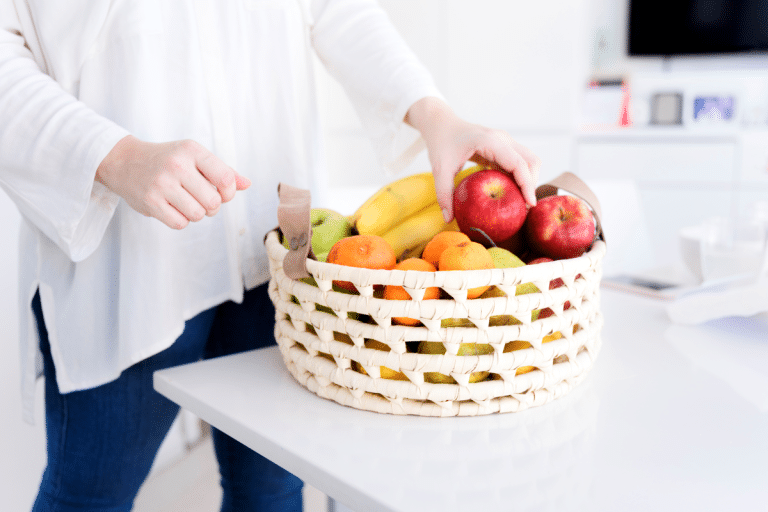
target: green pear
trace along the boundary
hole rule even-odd
[[[516,325],[521,323],[518,319],[511,315],[494,315],[489,318],[489,326],[493,326]],[[478,298],[485,298],[504,297],[508,295],[496,286],[492,286]]]
[[[441,320],[441,328],[460,327],[476,327],[474,323],[472,323],[469,319],[463,318],[450,318]]]
[[[527,265],[522,260],[510,251],[499,247],[492,247],[488,249],[494,262],[495,268],[516,268]],[[524,283],[517,286],[515,295],[519,295],[539,292],[539,289],[532,283]]]
[[[464,343],[459,345],[458,356],[486,355],[494,352],[493,348],[490,344]],[[444,346],[441,342],[435,342],[423,341],[419,343],[418,352],[424,354],[433,354],[438,355],[445,354],[446,350]],[[439,384],[444,383],[456,384],[455,379],[448,375],[442,374],[438,372],[425,372],[424,377],[426,382]],[[470,376],[469,383],[475,383],[487,379],[490,374],[486,370],[479,372],[473,372]]]
[[[352,234],[352,226],[347,217],[333,210],[325,208],[313,208],[310,212],[310,220],[312,228],[312,236],[311,241],[313,253],[317,256],[323,254],[327,254],[336,242]],[[290,240],[284,238],[282,245],[290,250]]]
[[[488,249],[496,268],[513,268],[525,266],[525,263],[518,257],[510,251],[502,248],[494,246],[489,248]]]

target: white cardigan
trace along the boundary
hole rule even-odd
[[[41,373],[41,361],[30,301],[39,288],[60,392],[86,389],[114,380],[125,368],[170,346],[183,329],[185,319],[227,300],[242,301],[243,291],[268,281],[268,266],[262,240],[265,233],[277,224],[277,184],[281,181],[312,190],[316,197],[323,197],[324,169],[313,74],[313,51],[345,88],[383,158],[393,158],[392,147],[407,109],[419,98],[439,95],[431,78],[393,28],[374,0],[29,0],[0,0],[0,184],[22,212],[20,274],[21,356],[25,420],[32,421],[35,380]],[[254,182],[216,215],[177,231],[138,213],[93,179],[98,165],[116,142],[129,133],[149,142],[194,139]]]

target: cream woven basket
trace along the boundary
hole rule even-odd
[[[430,416],[469,416],[525,410],[563,396],[584,379],[599,353],[603,320],[599,305],[601,262],[606,249],[604,240],[597,239],[590,250],[580,257],[515,268],[467,271],[444,271],[432,272],[360,269],[305,259],[306,269],[311,278],[293,279],[286,274],[284,262],[290,251],[283,247],[277,229],[264,238],[272,272],[268,291],[276,309],[275,336],[285,364],[296,380],[316,395],[355,408],[382,413]],[[384,300],[378,290],[384,285],[403,286],[414,300]],[[486,285],[495,286],[507,295],[467,300],[467,289]],[[419,354],[412,349],[421,341],[440,342],[445,348],[445,354]],[[493,347],[476,355],[459,355],[460,345],[470,343]],[[360,293],[354,295],[334,290],[333,280],[352,282]],[[440,287],[448,298],[421,300],[427,287]],[[393,324],[392,317],[418,318],[422,325],[416,327]],[[532,283],[541,291],[515,296],[516,285]],[[441,327],[442,320],[459,319],[460,327]],[[560,277],[564,284],[550,291],[550,281]],[[551,310],[550,316],[534,314],[534,310]],[[600,233],[598,209],[592,200]],[[443,374],[439,384],[430,376]]]

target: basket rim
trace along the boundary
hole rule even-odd
[[[357,276],[380,282],[384,281],[383,277],[387,275],[386,284],[402,285],[407,281],[418,281],[407,276],[434,276],[437,283],[428,283],[423,286],[442,286],[442,282],[450,282],[452,276],[460,276],[469,280],[467,286],[476,286],[489,282],[496,284],[514,285],[530,282],[536,283],[563,277],[563,273],[574,275],[593,264],[595,259],[602,259],[606,251],[606,242],[597,238],[589,250],[579,257],[555,260],[534,265],[525,265],[518,267],[469,270],[428,271],[392,269],[386,270],[360,268],[319,261],[307,257],[307,270],[311,275],[334,274],[353,268]],[[265,244],[271,258],[281,261],[289,251],[279,242],[277,229],[272,229],[265,238]]]

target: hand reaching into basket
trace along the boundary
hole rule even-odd
[[[526,147],[518,143],[506,132],[492,129],[470,123],[459,118],[445,102],[435,97],[425,97],[413,104],[406,114],[406,122],[418,130],[425,140],[434,177],[438,202],[448,223],[453,217],[453,179],[467,161],[501,169],[510,173],[520,188],[527,203],[532,206],[536,204],[535,191],[541,163],[539,158]]]
[[[149,143],[127,135],[117,143],[97,168],[96,180],[123,198],[133,209],[146,216],[154,217],[173,229],[182,229],[192,222],[200,221],[206,216],[214,216],[222,204],[230,201],[236,193],[249,187],[251,183],[248,178],[243,177],[198,143],[188,140],[163,143]]]

